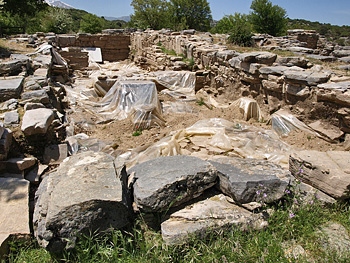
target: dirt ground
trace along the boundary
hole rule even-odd
[[[211,109],[203,105],[199,105],[198,101],[187,102],[193,109],[193,113],[164,113],[163,116],[166,122],[164,126],[154,126],[147,130],[143,130],[140,134],[136,134],[133,125],[131,118],[119,121],[117,120],[104,124],[100,124],[87,126],[86,122],[93,124],[95,120],[94,116],[86,112],[83,115],[84,122],[80,124],[76,122],[76,133],[83,132],[87,134],[92,138],[98,138],[115,149],[115,156],[135,148],[144,149],[171,133],[171,132],[187,128],[194,124],[200,120],[212,118],[222,118],[231,122],[255,126],[267,130],[271,130],[272,128],[268,121],[260,122],[252,118],[248,121],[244,121],[242,113],[231,108],[224,109],[216,108]],[[343,150],[344,147],[342,143],[330,143],[312,134],[299,130],[291,132],[288,136],[280,138],[286,143],[296,150],[306,149],[322,151],[335,150]],[[161,95],[159,98],[161,102],[171,101],[174,99],[166,95]],[[263,111],[264,120],[269,120],[269,113]],[[70,117],[78,118],[75,113]],[[82,117],[81,112],[78,117]],[[221,98],[217,98],[219,102]]]

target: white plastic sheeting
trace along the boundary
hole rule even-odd
[[[164,120],[161,116],[162,112],[160,103],[158,99],[157,89],[154,82],[150,81],[136,81],[127,80],[123,81],[117,81],[103,98],[98,105],[100,107],[99,114],[104,115],[117,120],[122,120],[127,118],[128,116],[133,115],[134,129],[144,129],[149,128],[152,124],[156,123],[160,125],[164,124]]]
[[[239,123],[235,123],[219,118],[214,118],[199,121],[193,125],[185,129],[176,131],[151,146],[144,151],[138,152],[135,150],[126,153],[118,157],[124,161],[128,167],[155,158],[162,156],[168,156],[185,154],[196,155],[195,151],[192,152],[185,149],[181,145],[187,142],[205,150],[209,154],[206,156],[200,156],[205,158],[210,159],[210,154],[214,155],[224,153],[233,156],[244,158],[251,158],[264,159],[279,164],[284,167],[288,167],[289,154],[291,149],[289,145],[280,140],[278,136],[271,130],[265,130],[253,126],[243,125]]]
[[[305,132],[309,133],[323,139],[327,141],[331,141],[331,139],[327,137],[320,134],[304,123],[296,118],[293,114],[283,109],[280,110],[271,115],[271,120],[270,120],[272,127],[272,128],[279,136],[283,137],[288,136],[288,134],[292,131],[297,130],[301,130]]]
[[[182,71],[158,71],[150,74],[149,77],[154,77],[154,80],[166,88],[160,92],[168,94],[173,97],[184,100],[196,100],[195,93],[196,76],[194,72]]]
[[[260,108],[258,104],[254,99],[246,97],[243,97],[233,102],[230,107],[236,107],[240,109],[243,114],[244,120],[248,121],[248,120],[252,118],[257,120],[260,121],[262,120],[262,116]]]

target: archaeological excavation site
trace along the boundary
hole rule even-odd
[[[38,33],[33,35],[20,35],[5,40],[13,52],[2,55],[0,65],[0,257],[8,254],[9,244],[15,240],[32,239],[54,256],[74,248],[82,234],[97,233],[132,228],[141,216],[147,225],[160,234],[166,247],[184,244],[194,236],[202,237],[209,232],[229,228],[263,230],[268,227],[272,207],[292,194],[300,196],[303,203],[315,199],[325,205],[348,201],[350,194],[350,46],[339,46],[329,42],[315,31],[289,30],[285,37],[254,36],[255,48],[245,49],[226,44],[226,36],[186,30],[178,32],[168,30],[131,32],[124,30],[106,30],[99,34],[82,34],[62,35]],[[348,234],[342,242],[350,250],[350,238]],[[335,232],[327,232],[331,236],[340,236]]]

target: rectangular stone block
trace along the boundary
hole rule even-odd
[[[22,77],[14,77],[16,78],[12,78],[0,79],[0,102],[2,102],[8,100],[12,98],[19,98],[23,88],[23,84],[24,78]]]

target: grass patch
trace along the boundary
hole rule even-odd
[[[78,242],[74,252],[65,252],[63,262],[179,262],[272,262],[347,262],[350,257],[350,252],[340,255],[333,251],[324,250],[317,231],[322,225],[330,221],[338,222],[350,230],[350,210],[348,204],[337,204],[326,208],[316,201],[296,205],[300,200],[293,197],[289,200],[285,200],[268,209],[274,210],[269,219],[269,225],[266,229],[258,231],[250,230],[243,232],[234,227],[223,231],[214,231],[205,238],[192,238],[187,244],[175,246],[166,246],[163,242],[160,233],[147,227],[143,220],[139,219],[133,229],[129,232],[117,230],[110,234],[103,236],[90,235],[83,238]],[[8,262],[58,262],[34,242],[10,245],[12,253],[9,258]],[[302,246],[305,251],[305,255],[301,255],[296,259],[287,256],[288,244],[296,244]]]
[[[142,135],[142,130],[141,129],[137,129],[137,130],[133,132],[132,136],[136,136],[134,137]]]

